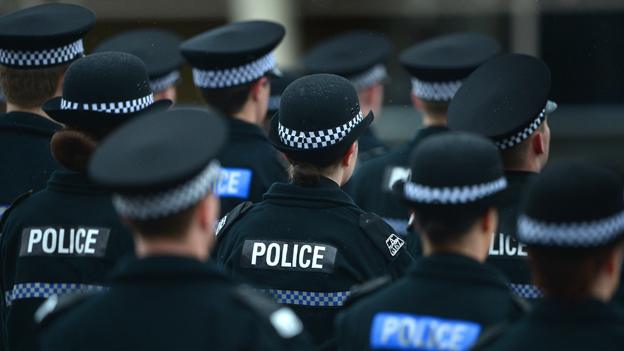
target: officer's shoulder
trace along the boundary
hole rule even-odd
[[[278,335],[285,339],[289,339],[301,334],[303,331],[303,324],[292,310],[287,307],[279,305],[269,298],[244,285],[240,285],[235,288],[234,293],[235,298],[245,307],[252,311],[257,317],[268,321]]]
[[[386,275],[379,277],[375,278],[364,283],[353,286],[350,290],[349,296],[345,302],[344,306],[347,307],[372,295],[373,294],[382,290],[386,287],[389,286],[392,281],[392,277]]]
[[[18,196],[3,212],[0,217],[0,229],[2,228],[8,219],[11,213],[12,213],[27,199],[33,194],[33,190],[30,190]]]
[[[35,312],[35,321],[40,327],[44,328],[58,318],[74,310],[88,300],[99,293],[94,292],[82,292],[84,293],[79,293],[60,295],[53,295],[46,300]]]
[[[249,201],[245,201],[235,207],[228,213],[220,219],[217,225],[215,232],[216,236],[219,241],[226,235],[231,226],[239,220],[253,207],[253,203]]]
[[[365,232],[368,237],[383,254],[388,260],[392,261],[399,256],[402,250],[406,250],[405,245],[406,244],[405,240],[395,233],[392,227],[376,214],[363,212],[359,217],[358,222],[359,227]]]

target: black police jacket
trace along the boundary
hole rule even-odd
[[[383,275],[400,276],[412,261],[404,247],[405,241],[393,233],[392,229],[378,217],[364,212],[354,204],[347,194],[342,191],[336,183],[326,178],[321,178],[321,183],[313,188],[281,183],[274,184],[265,196],[265,200],[241,213],[236,210],[225,217],[217,238],[218,242],[214,257],[236,276],[247,280],[272,297],[279,303],[290,305],[297,313],[318,345],[331,341],[333,334],[333,319],[349,294],[350,287]]]
[[[47,181],[53,170],[58,168],[56,161],[52,157],[50,151],[50,139],[54,132],[61,128],[60,125],[44,117],[30,113],[22,112],[11,112],[4,114],[0,114],[0,164],[2,168],[0,175],[0,214],[20,195],[30,190],[39,190],[45,187]]]
[[[268,139],[260,127],[229,116],[227,120],[229,131],[229,138],[227,143],[218,158],[222,166],[221,175],[218,182],[216,191],[221,200],[221,211],[222,215],[229,212],[237,205],[245,201],[260,202],[263,195],[274,182],[287,182],[288,176],[284,161],[280,160],[280,156],[270,143]]]
[[[465,256],[450,254],[435,254],[418,260],[405,277],[366,296],[363,294],[338,316],[336,324],[336,333],[340,350],[365,350],[382,349],[405,350],[468,350],[486,330],[508,320],[515,320],[524,314],[525,308],[522,303],[510,290],[503,276],[494,269]]]
[[[113,208],[109,193],[102,191],[90,183],[84,175],[66,171],[55,171],[46,188],[21,201],[8,209],[3,220],[0,254],[2,274],[1,280],[3,300],[1,315],[6,329],[4,335],[11,351],[19,346],[32,341],[34,326],[33,314],[45,298],[54,295],[100,290],[108,285],[108,276],[120,257],[133,254],[134,248],[132,236],[120,222]]]
[[[359,151],[358,158],[358,162],[365,162],[377,157],[381,156],[388,152],[388,148],[378,139],[374,133],[371,128],[367,128],[363,134],[358,138],[358,147]]]
[[[508,188],[501,193],[501,198],[499,208],[499,227],[496,234],[493,238],[490,248],[487,262],[497,268],[507,277],[513,290],[520,296],[527,299],[535,299],[541,297],[541,293],[538,288],[531,283],[531,274],[528,262],[528,257],[526,246],[518,242],[516,234],[517,230],[517,221],[519,213],[519,208],[525,189],[532,177],[536,175],[536,173],[516,171],[506,171],[505,175],[508,181]]]
[[[164,256],[154,256],[146,258],[124,262],[115,272],[110,290],[79,304],[44,328],[39,339],[40,349],[53,351],[66,350],[116,350],[120,351],[197,350],[308,350],[310,345],[302,332],[301,323],[293,312],[239,286],[214,265],[186,257]]]
[[[624,346],[624,319],[621,313],[612,306],[595,300],[588,300],[582,303],[574,305],[549,300],[545,300],[536,304],[533,310],[527,316],[505,329],[499,339],[485,347],[478,348],[484,350],[503,350],[507,351],[520,350],[623,350]]]

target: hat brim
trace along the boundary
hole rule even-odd
[[[282,142],[278,132],[279,112],[274,115],[271,120],[269,132],[269,139],[276,149],[284,153],[287,157],[300,162],[307,162],[321,166],[328,166],[344,155],[348,149],[366,130],[374,120],[374,115],[371,110],[366,117],[348,134],[339,142],[333,145],[316,149],[301,149],[292,147],[287,145]]]
[[[44,103],[43,109],[46,114],[55,121],[64,125],[93,129],[106,128],[115,127],[133,117],[149,112],[165,110],[172,106],[173,102],[167,99],[158,100],[146,108],[140,111],[123,115],[101,112],[78,110],[65,110],[61,109],[61,97],[56,97]]]

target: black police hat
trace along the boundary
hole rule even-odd
[[[183,65],[184,60],[179,51],[179,47],[182,41],[181,37],[175,33],[168,31],[157,29],[142,29],[122,33],[107,40],[100,44],[94,52],[115,51],[126,52],[134,55],[140,58],[145,64],[147,68],[150,80],[150,86],[153,92],[159,92],[165,90],[179,81],[180,77],[179,69]]]
[[[551,74],[547,65],[538,58],[519,54],[509,54],[495,58],[479,68],[466,80],[449,106],[448,117],[448,126],[452,129],[473,132],[487,137],[493,140],[498,147],[503,150],[511,148],[525,140],[538,129],[548,115],[556,109],[556,104],[548,100],[551,83]]]
[[[95,183],[114,192],[113,204],[120,215],[133,219],[146,220],[166,217],[188,208],[200,201],[211,189],[218,177],[220,167],[216,158],[225,141],[226,127],[222,119],[201,109],[174,109],[147,114],[129,122],[111,134],[97,149],[91,159],[89,167],[89,176]]]
[[[575,161],[566,161],[548,166],[529,186],[518,223],[518,240],[530,245],[560,247],[594,247],[607,244],[621,238],[624,233],[624,185],[621,178],[614,172],[597,166]]]
[[[412,93],[419,98],[430,101],[450,101],[461,85],[463,80],[479,66],[497,55],[501,49],[499,43],[493,38],[478,33],[457,33],[433,38],[417,44],[403,51],[400,56],[400,62],[412,77]]]
[[[411,207],[454,206],[490,206],[495,205],[498,194],[506,188],[507,183],[498,151],[490,141],[477,135],[457,132],[447,132],[437,135],[431,136],[418,145],[413,152],[410,162],[411,176],[408,181],[398,181],[393,187],[394,193]]]
[[[298,72],[287,70],[289,71],[282,71],[281,77],[276,77],[271,80],[271,89],[269,101],[268,106],[268,114],[271,115],[275,114],[279,109],[282,94],[288,85],[301,76]]]
[[[116,125],[137,114],[155,109],[161,109],[169,107],[173,103],[169,100],[161,100],[154,102],[153,94],[149,86],[149,80],[145,66],[141,60],[134,55],[118,52],[104,52],[90,55],[80,59],[70,65],[66,73],[63,88],[62,96],[51,99],[44,104],[43,109],[51,118],[63,124],[90,129]]]
[[[269,73],[278,73],[273,52],[286,33],[282,25],[266,21],[246,21],[233,23],[211,30],[185,41],[180,47],[182,54],[193,68],[193,75],[195,86],[204,89],[218,89],[236,86],[252,82]]]
[[[36,6],[13,12],[0,17],[0,64],[10,67],[25,69],[41,68],[69,63],[84,54],[82,38],[93,26],[95,22],[95,13],[81,6],[55,3]]]
[[[342,76],[350,80],[354,85],[357,91],[388,78],[384,63],[391,51],[391,44],[382,34],[365,31],[353,31],[341,34],[321,43],[315,47],[304,57],[303,62],[306,70],[310,73],[329,73]]]
[[[286,88],[282,96],[279,112],[272,118],[269,134],[269,138],[277,149],[285,153],[291,159],[323,166],[327,166],[341,157],[373,121],[374,117],[372,111],[365,117],[360,108],[358,97],[353,85],[345,78],[330,74],[313,74],[296,80]]]

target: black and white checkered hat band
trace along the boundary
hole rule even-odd
[[[317,149],[327,147],[335,144],[341,141],[358,125],[363,121],[365,118],[361,110],[355,117],[346,123],[335,128],[319,131],[313,131],[309,132],[305,131],[299,131],[287,128],[280,123],[278,125],[278,133],[281,141],[286,145],[294,148],[306,150],[311,149]]]
[[[213,188],[218,178],[221,167],[218,161],[213,161],[199,174],[189,181],[172,189],[149,195],[128,196],[116,194],[113,197],[113,204],[116,210],[121,216],[133,219],[142,220],[146,220],[162,218],[179,212],[197,203],[209,193]]]
[[[100,112],[114,114],[125,114],[138,112],[143,110],[152,104],[154,101],[153,95],[151,94],[142,98],[120,102],[98,103],[82,103],[74,102],[63,99],[61,99],[61,110],[91,111],[96,112]]]
[[[66,63],[71,61],[78,57],[83,55],[84,49],[82,39],[61,47],[54,48],[37,51],[25,51],[5,49],[0,49],[0,64],[12,66],[32,67],[56,65]]]
[[[462,81],[434,82],[422,81],[416,78],[412,78],[412,94],[422,99],[430,101],[438,101],[443,102],[452,100],[462,84]]]
[[[269,53],[261,58],[241,66],[226,69],[212,70],[193,69],[193,77],[195,85],[200,88],[212,89],[225,88],[239,85],[251,82],[261,77],[267,72],[277,68],[273,54]]]
[[[349,79],[357,91],[364,89],[381,81],[388,77],[387,68],[382,64],[378,64],[366,71],[357,75],[349,77]]]
[[[151,80],[149,84],[151,89],[154,93],[163,91],[174,85],[181,77],[180,72],[176,70],[162,77],[157,79]]]
[[[491,182],[471,186],[453,187],[448,187],[436,188],[410,182],[405,182],[404,191],[405,198],[413,202],[431,204],[464,204],[476,201],[504,190],[507,186],[507,182],[506,178],[502,177]]]
[[[269,99],[268,106],[268,110],[278,110],[281,102],[281,96],[271,96]]]
[[[604,219],[586,222],[556,223],[543,222],[523,215],[518,219],[518,239],[525,244],[534,245],[573,247],[591,247],[603,245],[611,241],[621,235],[624,231],[624,212],[619,213]]]
[[[557,104],[551,101],[548,101],[547,104],[537,117],[525,128],[516,134],[498,141],[493,141],[499,149],[504,150],[511,148],[521,143],[532,135],[540,126],[546,118],[548,114],[554,112],[557,108]]]

